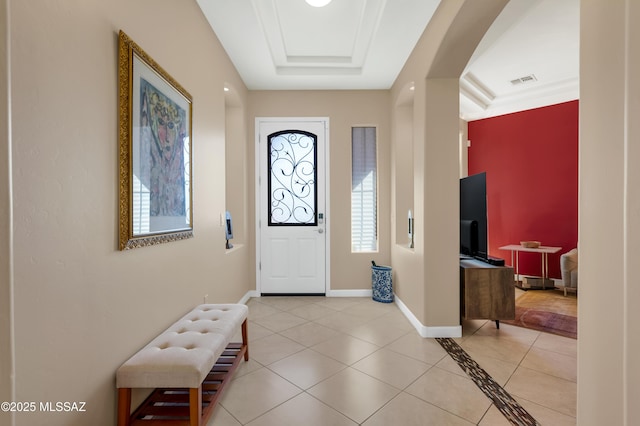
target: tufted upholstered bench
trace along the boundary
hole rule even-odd
[[[246,321],[248,312],[247,306],[240,304],[204,304],[197,307],[184,316],[129,359],[117,370],[116,383],[118,390],[118,426],[151,425],[158,424],[158,420],[165,420],[172,425],[205,425],[211,414],[224,388],[242,358],[248,361],[248,347]],[[154,388],[154,392],[131,414],[131,398],[132,388]],[[229,343],[240,327],[242,332],[242,343]]]

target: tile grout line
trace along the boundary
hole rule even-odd
[[[519,426],[539,426],[540,424],[501,386],[464,351],[453,339],[445,338],[436,338],[439,344],[467,375],[511,424]],[[277,312],[271,314],[287,313],[298,316],[282,306],[277,306],[264,303]],[[297,387],[304,393],[316,399],[316,397],[308,393],[308,389],[302,389],[284,377],[280,377]],[[356,336],[352,336],[345,331],[328,327],[337,332],[362,340]],[[323,404],[355,422],[347,415],[319,400]],[[278,331],[270,330],[274,334],[290,339],[281,333],[287,329]],[[312,319],[301,317],[308,323],[315,323],[319,318]],[[279,374],[265,365],[263,367],[279,376]],[[336,310],[337,313],[346,313],[348,309]],[[377,350],[383,349],[387,345],[382,345]],[[302,350],[308,349],[316,351],[309,346]],[[379,317],[364,321],[369,322]],[[353,368],[350,364],[345,368]],[[400,393],[406,392],[402,389]]]
[[[540,424],[502,387],[475,361],[451,338],[435,338],[438,342],[452,358],[473,381],[484,394],[491,400],[493,404],[505,417],[511,424],[521,426],[539,426]]]

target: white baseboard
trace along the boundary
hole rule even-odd
[[[425,326],[426,330],[426,336],[423,336],[429,338],[457,338],[462,337],[462,326]]]
[[[241,304],[246,304],[246,303],[250,298],[255,297],[260,297],[260,292],[259,294],[256,290],[252,290],[250,291],[249,291],[242,297],[238,303]]]
[[[327,291],[326,296],[329,297],[372,297],[372,290],[362,289],[355,289],[351,290],[331,290]],[[261,297],[261,293],[256,290],[251,290],[246,293],[238,303],[245,304],[251,297]]]
[[[372,290],[362,289],[356,289],[352,290],[331,290],[327,291],[326,296],[329,297],[372,297]]]
[[[400,310],[405,316],[422,337],[427,337],[426,332],[426,328],[415,316],[403,302],[394,293],[394,300],[396,304]]]
[[[400,310],[414,327],[418,332],[421,337],[427,338],[462,337],[462,325],[452,326],[426,326],[422,324],[401,300],[401,299],[394,295],[394,299],[396,304]]]

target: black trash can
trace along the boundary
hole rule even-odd
[[[372,297],[374,301],[385,303],[390,303],[394,300],[392,281],[392,268],[387,266],[379,266],[372,262]]]

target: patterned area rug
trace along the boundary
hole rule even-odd
[[[565,297],[562,292],[555,290],[530,290],[516,298],[516,315],[515,320],[504,320],[500,322],[528,328],[577,339],[577,298],[575,294],[570,294]]]

